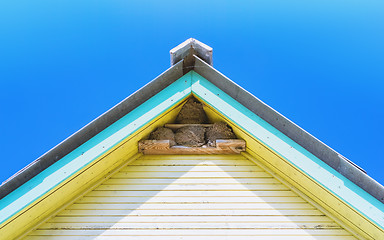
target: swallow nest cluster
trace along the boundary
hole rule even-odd
[[[194,125],[196,126],[186,126],[179,128],[174,132],[171,128],[161,127],[158,128],[150,134],[149,139],[154,140],[169,140],[171,146],[178,145],[193,147],[200,147],[206,144],[209,146],[215,147],[216,139],[237,139],[231,128],[225,122],[217,122],[208,127]],[[204,124],[209,121],[201,103],[194,98],[190,98],[183,106],[176,119],[176,123],[181,124]]]

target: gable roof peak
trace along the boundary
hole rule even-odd
[[[190,56],[196,55],[197,56],[210,65],[213,66],[212,55],[212,53],[213,49],[207,45],[193,38],[192,38],[187,39],[187,40],[170,50],[171,66],[175,65],[178,62]]]

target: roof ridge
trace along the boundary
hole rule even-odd
[[[182,60],[188,57],[186,56],[191,56],[194,54],[210,65],[213,66],[212,54],[213,50],[211,47],[193,38],[192,38],[187,39],[187,40],[170,50],[170,54],[171,66],[172,66],[181,60]]]

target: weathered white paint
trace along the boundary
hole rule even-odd
[[[352,235],[313,206],[262,169],[242,156],[206,156],[143,156],[119,172],[82,198],[31,233],[26,240],[42,239],[101,239],[105,240],[114,239],[197,239],[248,239],[355,239]]]

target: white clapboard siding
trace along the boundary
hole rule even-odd
[[[355,238],[343,228],[269,174],[241,155],[160,156],[148,155],[140,158],[120,171],[83,197],[28,235],[26,240],[47,239],[61,240],[92,239],[106,240],[117,239],[155,240],[198,239],[217,240],[234,239],[238,240],[277,239],[289,240],[322,239],[350,240]]]

